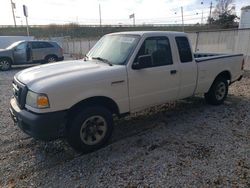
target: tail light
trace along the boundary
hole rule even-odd
[[[241,70],[244,70],[245,60],[243,59],[242,61]]]
[[[63,53],[63,48],[60,48],[60,51],[62,55]]]

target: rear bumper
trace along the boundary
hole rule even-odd
[[[60,57],[59,56],[58,61],[63,61],[64,60],[64,56]]]
[[[67,112],[65,111],[61,111],[42,114],[38,114],[30,112],[24,109],[20,109],[16,103],[16,101],[13,97],[10,102],[10,113],[13,120],[18,126],[21,130],[22,130],[27,134],[37,139],[44,140],[53,140],[58,138],[64,135],[65,126],[66,122],[66,118]]]

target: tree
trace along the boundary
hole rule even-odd
[[[235,14],[235,9],[234,0],[216,0],[217,2],[217,3],[213,12],[213,17],[214,19],[218,19],[220,15],[225,14],[231,15]]]
[[[217,3],[214,10],[212,14],[212,17],[208,19],[208,23],[214,24],[215,25],[219,25],[223,27],[224,28],[228,28],[237,26],[238,24],[237,19],[239,18],[236,16],[235,9],[234,0],[216,0],[217,2]]]

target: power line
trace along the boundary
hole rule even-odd
[[[170,19],[172,20],[177,18],[178,19],[183,17],[184,18],[190,17],[194,17],[199,15],[202,14],[195,11],[196,13],[189,14],[185,15],[183,12],[182,16],[169,16],[162,18],[154,18],[150,20],[154,20],[154,22],[157,22],[157,19],[163,19],[161,20]],[[34,18],[30,18],[33,20],[45,20],[59,22],[68,23],[72,23],[75,21],[71,20],[67,20],[53,19],[46,19]],[[80,18],[80,21],[78,21],[82,23],[91,22],[98,22],[97,19]],[[99,21],[100,25],[102,24],[101,9],[100,3],[99,5]],[[202,12],[205,14],[210,13],[211,9],[210,11]],[[166,22],[177,22],[176,20],[172,21],[167,20],[169,21]],[[184,19],[187,20],[196,20],[196,18],[192,19]],[[143,21],[147,19],[136,19],[140,21],[141,20]],[[123,21],[127,20],[123,18],[121,19],[116,19],[119,20],[125,20]],[[115,20],[113,19],[104,19],[107,20]],[[197,19],[198,21],[198,18]]]
[[[176,22],[183,21],[184,23],[184,19],[185,17],[185,21],[197,20],[201,18],[193,18],[201,14],[200,12],[193,11],[197,13],[187,14],[185,15],[183,12],[183,8],[182,11],[182,15],[178,16],[169,16],[162,18],[153,18],[149,20],[153,20],[150,22],[162,22],[166,23],[173,22],[171,23]],[[38,18],[31,18],[31,20],[45,20],[53,22],[73,23],[75,22],[72,20],[65,20],[45,18],[44,19]],[[85,24],[88,22],[98,22],[98,19],[78,18],[80,19],[79,23],[83,23]],[[101,7],[99,3],[99,21],[101,27],[103,21],[101,15]],[[107,21],[109,20],[116,21],[114,20],[121,21],[128,21],[124,18],[120,19],[103,19]],[[211,10],[210,11],[202,12],[205,14],[210,14],[211,12]],[[144,19],[140,18],[142,19],[138,19],[136,20],[143,21],[147,20],[148,19]],[[158,21],[158,19],[161,19],[161,21]],[[186,19],[186,18],[190,18],[191,19]],[[187,11],[190,12],[192,11]],[[168,21],[163,21],[166,20]],[[211,6],[209,7],[211,8]]]

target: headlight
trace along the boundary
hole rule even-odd
[[[26,104],[34,108],[41,108],[39,109],[45,108],[49,108],[49,100],[46,94],[40,94],[30,91],[28,91],[26,98]]]

